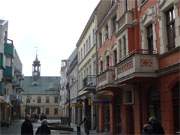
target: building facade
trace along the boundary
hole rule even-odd
[[[77,66],[78,60],[77,53],[77,49],[75,49],[72,53],[68,59],[68,63],[67,78],[67,79],[68,84],[67,82],[68,101],[70,102],[65,105],[69,107],[69,112],[70,110],[69,114],[71,119],[70,121],[72,126],[76,124],[77,124],[78,116],[78,107],[77,103],[78,89],[78,81],[77,83],[78,77],[77,79],[78,75],[78,64]]]
[[[180,41],[180,0],[109,0],[107,1],[101,0],[95,9],[87,23],[76,45],[78,53],[78,94],[76,98],[78,107],[78,121],[81,121],[86,116],[90,121],[90,129],[95,129],[99,132],[108,132],[108,134],[141,134],[143,127],[143,125],[147,123],[150,117],[154,117],[161,122],[162,125],[166,134],[175,134],[180,132],[180,120],[179,122],[180,106],[180,55],[179,51]],[[90,33],[95,33],[94,36],[96,40],[88,40],[92,37]],[[66,79],[66,84],[68,84],[70,80]]]
[[[180,55],[179,50],[179,6],[180,2],[175,0],[171,1],[159,0],[161,1],[141,0],[134,1],[128,0],[126,1],[118,1],[114,2],[114,6],[110,8],[103,20],[99,25],[97,33],[99,37],[98,48],[97,50],[98,54],[98,70],[96,95],[100,98],[99,109],[99,132],[104,132],[108,131],[112,134],[140,134],[143,126],[147,122],[149,117],[153,116],[157,118],[162,124],[166,134],[173,134],[179,131],[179,125],[178,118],[180,101],[179,90],[179,59]],[[108,26],[108,21],[114,13],[116,17],[115,21],[116,29],[113,37],[109,36],[111,32],[111,27]]]
[[[82,121],[84,118],[85,116],[89,121],[89,125],[88,125],[90,129],[95,129],[96,127],[96,107],[93,101],[95,97],[96,77],[96,27],[97,29],[96,22],[95,10],[94,10],[85,27],[76,45],[78,53],[78,93],[77,102],[79,106],[78,109],[78,122]]]
[[[24,118],[25,114],[36,114],[41,115],[43,112],[47,117],[48,118],[56,118],[56,119],[60,117],[59,101],[59,97],[60,77],[50,76],[41,76],[40,73],[41,64],[36,55],[36,59],[34,61],[32,65],[32,76],[25,76],[23,81],[22,83],[24,91],[22,93],[21,115],[22,118],[23,116]]]
[[[16,51],[12,40],[8,39],[8,21],[4,20],[0,20],[0,66],[1,64],[0,71],[0,123],[2,126],[10,124],[12,120],[19,117],[17,113],[19,113],[20,106],[19,105],[21,101],[21,97],[20,94],[22,90],[21,83],[23,77],[22,74],[22,64],[19,57],[18,56],[17,51]]]

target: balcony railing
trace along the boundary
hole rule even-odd
[[[5,78],[12,78],[13,76],[13,68],[11,67],[6,66],[4,71],[3,74]]]
[[[100,87],[113,84],[114,79],[115,79],[114,69],[115,68],[111,67],[109,68],[105,71],[99,74],[97,78],[97,87]]]
[[[94,75],[89,75],[85,78],[84,78],[83,82],[83,86],[84,90],[88,91],[89,90],[95,90],[96,86],[96,76]]]
[[[129,11],[127,11],[122,15],[118,21],[118,31],[120,31],[123,27],[127,25],[131,25],[133,21],[133,13],[130,9]]]
[[[7,43],[4,43],[4,53],[5,55],[13,57],[14,53],[14,49],[13,42],[9,43],[5,42]]]
[[[116,67],[115,72],[116,76],[115,78],[121,82],[121,81],[135,77],[155,77],[156,75],[156,69],[157,71],[159,67],[158,62],[157,56],[155,51],[141,50],[135,50],[130,54],[119,62]]]

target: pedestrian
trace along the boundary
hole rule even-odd
[[[25,117],[25,121],[22,123],[21,130],[21,135],[33,135],[33,128],[32,124],[30,120],[30,116],[28,113]]]
[[[153,129],[151,125],[151,124],[148,123],[143,126],[142,135],[152,135],[153,133]]]
[[[84,127],[86,135],[89,135],[89,129],[90,131],[89,127],[90,129],[90,124],[88,118],[86,116],[81,123],[80,124],[80,125],[84,123]]]
[[[162,127],[160,122],[154,117],[150,117],[148,121],[148,123],[143,126],[142,135],[157,135],[155,134],[160,135],[164,135],[165,134],[164,131],[163,127]]]
[[[149,124],[151,125],[153,130],[153,134],[164,135],[165,133],[163,128],[160,122],[154,117],[150,117],[149,120]]]
[[[39,127],[38,128],[36,132],[36,135],[50,135],[51,133],[49,126],[48,128],[48,123],[46,119],[44,119],[43,121],[42,119],[41,126]]]

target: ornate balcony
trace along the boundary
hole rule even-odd
[[[10,56],[13,57],[14,55],[14,50],[13,41],[11,40],[7,40],[12,42],[8,43],[10,42],[5,42],[4,45],[4,53],[6,56]]]
[[[107,87],[112,86],[115,78],[114,69],[112,66],[111,68],[110,68],[105,71],[101,73],[97,76],[97,89],[99,89]]]
[[[3,73],[4,77],[5,78],[12,79],[13,75],[13,68],[11,67],[6,66],[6,67]]]
[[[96,85],[96,76],[94,75],[88,75],[85,79],[84,77],[83,84],[83,90],[88,91],[95,91]]]
[[[136,50],[133,52],[128,56],[120,61],[117,65],[115,71],[116,77],[115,77],[118,82],[121,82],[126,80],[131,79],[135,77],[155,77],[157,76],[156,72],[158,69],[159,68],[158,61],[157,57],[156,52],[152,51],[151,52],[150,54],[148,50]]]

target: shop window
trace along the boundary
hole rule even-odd
[[[160,107],[160,94],[158,90],[154,90],[153,88],[150,88],[148,94],[148,117],[155,117],[156,119],[160,121],[161,119],[161,117],[160,112],[161,114]]]
[[[149,54],[152,54],[153,52],[153,28],[151,23],[146,29],[147,29],[147,38],[148,50]]]
[[[180,83],[177,83],[174,88],[172,92],[173,92],[173,99],[172,97],[173,101],[173,109],[174,123],[174,132],[176,133],[180,132]]]
[[[168,50],[170,50],[174,48],[175,48],[175,13],[174,8],[170,8],[165,14],[166,14],[166,25],[167,33],[168,45],[167,46]]]

